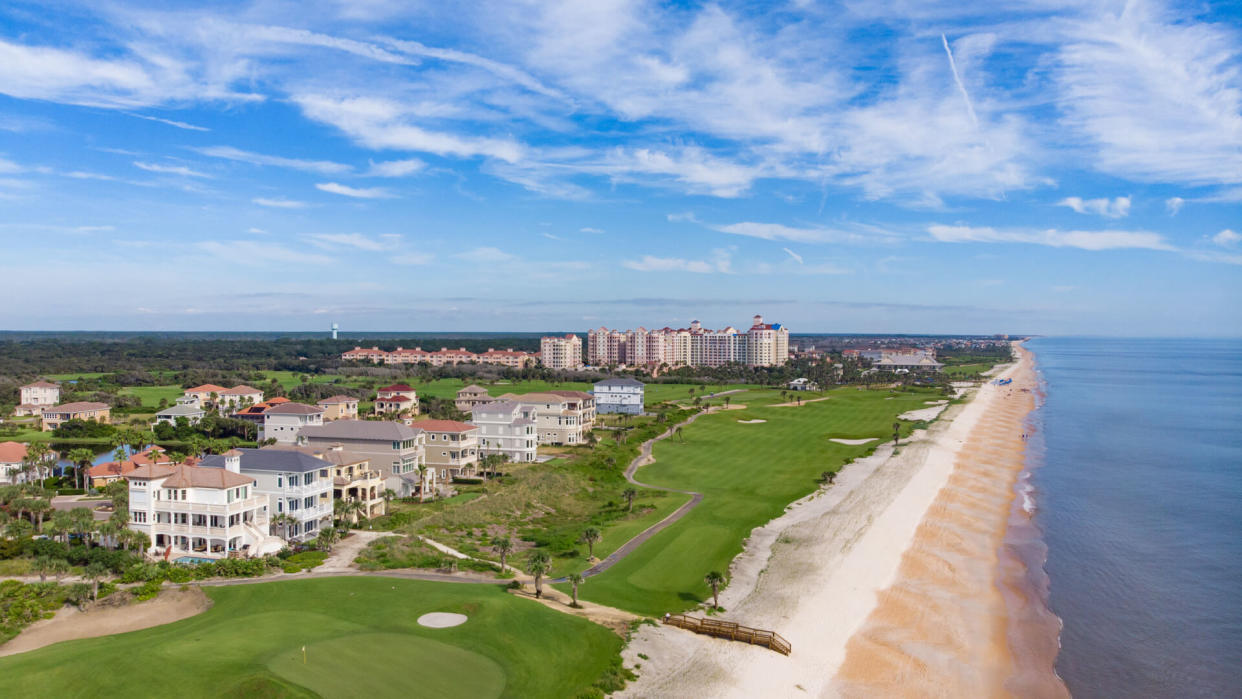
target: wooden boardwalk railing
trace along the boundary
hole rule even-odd
[[[751,628],[727,621],[692,617],[682,614],[671,614],[664,617],[664,623],[686,629],[698,633],[763,646],[788,656],[792,650],[791,644],[778,634],[772,631]]]

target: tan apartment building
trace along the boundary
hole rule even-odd
[[[438,476],[441,481],[448,481],[455,477],[473,477],[477,475],[479,458],[479,427],[473,424],[449,420],[438,420],[429,419],[412,422],[410,426],[423,431],[426,436],[426,465],[438,471]]]
[[[583,368],[582,339],[573,333],[563,336],[546,336],[541,339],[541,345],[540,360],[543,365],[551,369],[568,370]]]
[[[455,405],[456,409],[462,412],[469,413],[475,406],[491,402],[495,400],[488,392],[487,390],[477,385],[472,384],[461,389],[456,393]]]
[[[534,408],[535,413],[537,442],[541,444],[560,445],[585,445],[587,436],[592,429],[596,414],[594,398],[591,394],[578,391],[550,391],[520,395],[508,394],[501,396],[500,400],[513,402]]]
[[[52,431],[68,420],[76,419],[106,423],[110,423],[110,407],[107,403],[91,402],[76,402],[45,408],[42,413],[42,431]]]
[[[60,401],[60,386],[54,383],[40,380],[20,387],[20,402],[15,411],[15,416],[39,415],[46,408],[54,406]]]
[[[317,401],[317,405],[324,410],[323,421],[329,421],[343,419],[357,419],[358,415],[359,400],[349,396],[337,395]]]

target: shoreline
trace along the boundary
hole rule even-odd
[[[963,404],[952,406],[942,419],[916,434],[894,454],[891,445],[880,446],[872,456],[848,464],[841,472],[836,484],[791,504],[784,515],[753,531],[744,551],[730,567],[731,584],[721,593],[722,618],[778,632],[793,644],[794,652],[788,658],[761,648],[695,635],[670,627],[644,627],[623,654],[628,665],[641,664],[640,677],[622,695],[627,696],[773,696],[890,693],[892,686],[877,687],[874,691],[838,672],[850,669],[850,654],[903,576],[906,555],[937,504],[938,497],[958,472],[959,456],[974,443],[975,427],[995,421],[996,409],[1008,388],[984,384]],[[1030,368],[1030,359],[1023,353],[999,375],[1007,377]]]
[[[1018,345],[1019,362],[1003,374],[1014,382],[994,392],[995,399],[957,456],[953,473],[927,512],[903,557],[897,577],[882,593],[866,623],[848,643],[846,658],[831,688],[833,694],[899,696],[927,695],[1068,697],[1068,691],[1054,670],[1060,621],[1044,606],[1048,582],[1042,566],[1046,549],[1030,518],[1024,474],[1028,473],[1028,448],[1039,389],[1032,353]]]

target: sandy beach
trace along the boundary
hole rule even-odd
[[[968,403],[948,407],[942,419],[914,435],[894,453],[890,443],[843,469],[834,485],[791,505],[786,514],[755,531],[730,571],[731,585],[721,594],[722,618],[779,632],[794,646],[789,658],[763,648],[704,637],[670,627],[644,627],[626,651],[627,665],[641,664],[640,678],[625,691],[627,696],[991,696],[1008,694],[1005,684],[1015,668],[1009,649],[1005,600],[997,583],[999,549],[1005,533],[1015,482],[1023,467],[1023,421],[1034,404],[1035,379],[1028,354],[1019,349],[1020,360],[999,374],[1015,381],[1007,386],[982,385]]]

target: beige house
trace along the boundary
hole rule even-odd
[[[234,408],[257,404],[263,402],[264,394],[258,389],[245,385],[241,385],[227,389],[218,394],[217,404],[222,411],[228,408]]]
[[[303,428],[299,434],[299,445],[325,449],[338,446],[358,456],[370,459],[372,468],[381,474],[386,488],[394,490],[400,497],[425,496],[433,493],[436,487],[436,471],[426,467],[426,440],[423,432],[398,422],[380,421],[336,420],[317,426]]]
[[[16,407],[15,415],[19,416],[38,415],[46,408],[54,406],[60,401],[60,385],[41,380],[20,387],[20,404]]]
[[[204,384],[183,391],[183,397],[197,399],[199,405],[205,406],[213,404],[213,402],[220,394],[228,389],[225,387],[212,384]]]
[[[592,394],[577,391],[551,391],[547,392],[523,394],[505,394],[499,399],[534,408],[536,419],[536,431],[538,443],[557,445],[577,445],[585,443],[595,421],[595,404]]]
[[[428,467],[437,469],[439,479],[446,481],[456,477],[473,477],[477,475],[479,456],[479,444],[480,428],[473,424],[449,420],[428,420],[413,421],[410,426],[423,430],[426,436],[426,462]]]
[[[359,403],[358,399],[343,395],[338,395],[317,401],[317,405],[324,410],[323,421],[329,421],[343,419],[357,419]]]
[[[491,397],[487,390],[477,385],[472,384],[459,390],[456,395],[455,405],[457,409],[462,412],[468,413],[477,405],[488,403],[496,400]]]
[[[416,391],[411,387],[405,384],[394,384],[377,390],[377,397],[374,403],[374,410],[376,414],[417,415],[419,411],[418,397]]]
[[[317,458],[331,464],[333,499],[348,502],[358,501],[362,503],[363,511],[349,515],[350,521],[355,523],[361,518],[373,518],[386,513],[385,486],[383,474],[372,468],[370,458],[364,455],[346,451],[340,443],[324,447],[276,445],[264,449],[297,451]]]
[[[106,423],[110,422],[110,407],[107,403],[91,402],[74,402],[44,409],[42,413],[42,431],[52,431],[68,420],[78,419]]]
[[[472,410],[471,422],[479,427],[479,451],[481,456],[500,455],[513,462],[525,463],[536,461],[538,444],[535,430],[536,426],[535,407],[506,400],[477,404]]]

